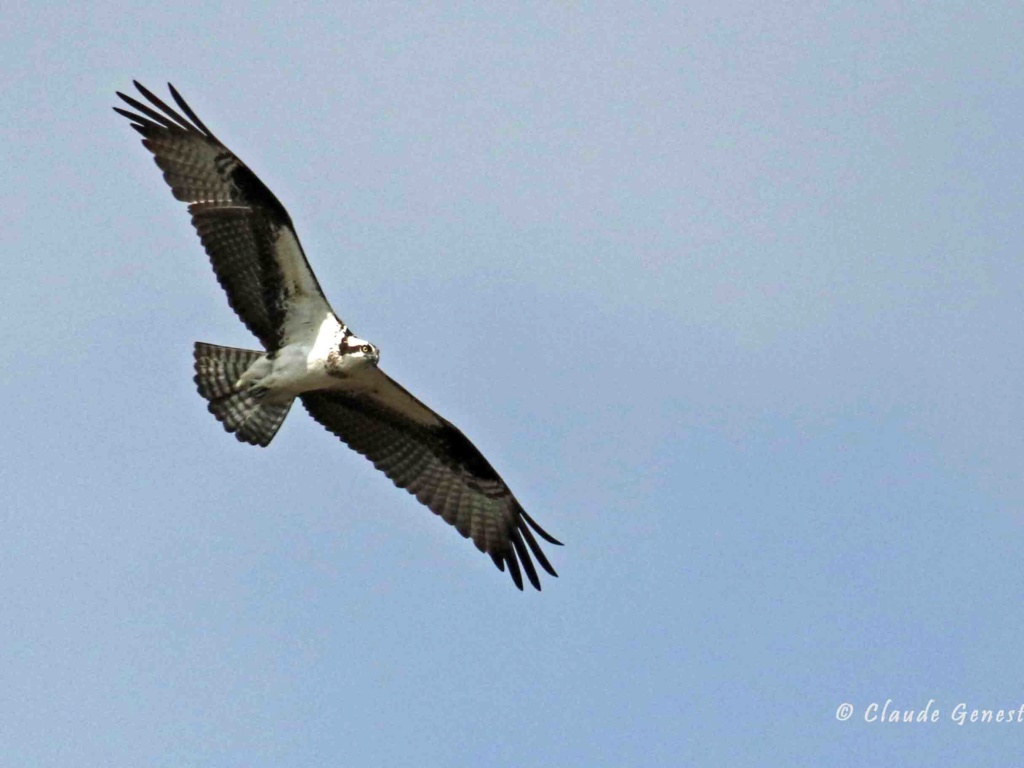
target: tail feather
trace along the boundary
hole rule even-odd
[[[263,355],[259,352],[197,342],[194,349],[195,367],[194,380],[201,396],[209,401],[208,409],[222,424],[227,431],[234,434],[239,441],[264,447],[269,445],[288,413],[293,400],[282,403],[265,403],[249,391],[239,388],[238,382],[249,366]]]
[[[262,356],[260,352],[196,342],[194,349],[195,367],[196,375],[194,379],[202,396],[207,400],[211,400],[227,397],[237,391],[235,385],[248,368]]]

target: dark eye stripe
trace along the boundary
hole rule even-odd
[[[343,353],[361,352],[365,354],[369,354],[373,352],[373,346],[369,344],[355,345],[350,343],[350,339],[346,337],[342,342],[340,351]]]

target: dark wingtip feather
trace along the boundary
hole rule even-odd
[[[132,128],[135,129],[141,133],[151,128],[156,127],[154,123],[127,110],[117,107],[112,107],[113,110],[120,115],[128,119]]]
[[[168,81],[168,88],[175,102],[181,108],[197,127],[211,139],[218,141],[214,135],[185,101],[175,87]]]
[[[156,128],[163,127],[170,130],[181,130],[181,126],[164,115],[158,112],[134,98],[126,95],[119,92],[118,95],[121,99],[134,109],[142,113],[145,117],[131,113],[124,115],[136,122]]]
[[[139,91],[149,102],[162,111],[165,116],[173,121],[181,128],[187,131],[198,132],[198,128],[190,123],[187,119],[148,89],[143,86],[137,81],[133,81],[136,87]]]
[[[519,531],[525,538],[527,543],[540,564],[546,572],[553,576],[557,577],[558,575],[554,568],[550,564],[536,540],[533,536],[528,526],[520,519],[519,526]]]
[[[512,530],[510,537],[514,547],[515,553],[531,584],[535,589],[540,590],[540,582],[529,552],[517,528]]]
[[[549,543],[560,546],[564,546],[562,542],[556,539],[548,533],[538,524],[520,507],[519,513],[526,521],[534,531]]]
[[[521,591],[523,590],[523,581],[522,576],[517,558],[513,552],[510,552],[504,555],[504,561],[508,564],[509,572],[517,588]]]

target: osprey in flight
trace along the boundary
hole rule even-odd
[[[115,108],[140,135],[177,199],[187,203],[192,221],[233,310],[261,343],[266,352],[195,343],[195,382],[210,411],[240,441],[264,447],[272,441],[297,396],[313,418],[468,538],[522,589],[522,570],[536,590],[542,588],[531,555],[551,576],[557,576],[532,533],[553,544],[561,544],[544,531],[524,510],[493,467],[459,429],[417,399],[378,367],[379,349],[356,335],[335,315],[307,261],[287,210],[254,173],[205,126],[172,85],[169,91],[183,115],[135,81],[148,105],[119,91],[117,95],[136,111]]]

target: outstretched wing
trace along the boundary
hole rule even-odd
[[[129,119],[154,158],[177,199],[188,203],[193,222],[231,307],[269,351],[275,351],[293,337],[319,325],[331,309],[305,257],[287,211],[255,174],[233,153],[215,137],[170,84],[170,93],[185,117],[136,81],[135,85],[151,107],[118,91],[118,96],[136,111],[114,107],[115,111]]]
[[[373,368],[371,386],[364,391],[318,390],[301,395],[304,406],[317,421],[370,461],[400,488],[407,490],[491,557],[501,571],[506,567],[519,590],[523,588],[521,567],[536,590],[542,588],[530,553],[549,574],[557,576],[535,538],[533,531],[552,544],[559,544],[525,512],[502,479],[474,445],[452,424],[430,409],[380,370]]]

